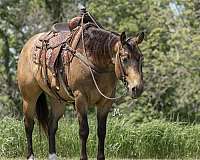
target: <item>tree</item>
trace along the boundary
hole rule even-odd
[[[121,101],[122,104],[119,107],[125,116],[131,116],[130,120],[137,121],[147,121],[153,118],[163,117],[167,119],[178,119],[184,121],[192,120],[199,121],[200,119],[199,111],[200,101],[200,58],[199,54],[200,48],[200,18],[200,4],[198,0],[190,0],[186,1],[178,0],[136,0],[132,1],[128,0],[104,1],[98,0],[94,1],[78,0],[74,1],[48,0],[43,1],[39,0],[9,0],[11,1],[0,0],[0,44],[0,71],[1,75],[0,80],[0,110],[3,115],[11,113],[17,114],[22,112],[16,82],[16,64],[19,53],[25,42],[34,34],[39,32],[48,31],[53,23],[57,21],[66,21],[79,13],[78,8],[79,3],[85,4],[94,17],[106,28],[110,30],[119,32],[126,31],[130,37],[141,31],[145,31],[146,35],[144,43],[140,47],[144,55],[144,68],[145,90],[142,97],[133,101],[127,97],[123,98],[127,101]],[[122,86],[120,86],[117,94],[122,94]],[[132,107],[127,109],[127,106]]]
[[[53,23],[56,21],[65,20],[65,21],[74,15],[75,15],[75,4],[70,2],[64,2],[59,0],[53,1],[48,0],[44,1],[38,0],[12,0],[8,1],[2,0],[0,2],[0,57],[0,61],[2,62],[0,66],[0,71],[1,75],[0,82],[0,106],[1,116],[8,114],[15,115],[21,117],[22,111],[21,102],[19,98],[20,96],[18,90],[16,76],[16,66],[19,54],[23,46],[28,39],[35,34],[41,32],[48,31]]]
[[[135,120],[142,121],[157,117],[164,117],[170,119],[177,119],[185,121],[192,120],[199,120],[200,91],[199,58],[199,33],[199,21],[195,20],[198,15],[198,1],[189,1],[185,2],[177,0],[145,0],[147,1],[136,0],[133,2],[124,0],[112,1],[103,1],[98,0],[94,2],[89,0],[89,5],[90,9],[103,25],[110,29],[114,29],[119,32],[126,30],[131,36],[143,29],[146,33],[146,41],[140,46],[145,58],[144,67],[145,91],[142,97],[135,101],[133,111],[131,116],[136,116]],[[121,105],[124,113],[125,108],[130,102]],[[130,108],[127,112],[130,113]]]

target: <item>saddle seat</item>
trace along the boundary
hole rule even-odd
[[[68,24],[68,23],[63,22],[61,23],[56,23],[51,27],[51,31],[56,32],[63,32],[70,31]]]

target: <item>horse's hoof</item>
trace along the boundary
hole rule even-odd
[[[53,154],[49,154],[49,158],[47,159],[52,160],[57,160],[57,156],[54,152]]]
[[[97,155],[97,160],[105,160],[105,156],[103,155],[99,155],[98,157]]]
[[[82,156],[81,155],[80,160],[88,160],[88,157],[86,156]]]
[[[34,155],[31,154],[29,158],[26,159],[30,160],[35,160]]]
[[[88,158],[80,158],[80,160],[88,160]]]

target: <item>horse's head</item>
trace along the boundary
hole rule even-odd
[[[117,46],[117,52],[115,62],[115,71],[117,78],[122,80],[125,84],[127,87],[129,91],[129,94],[134,98],[140,96],[143,90],[143,79],[142,66],[143,56],[139,48],[138,49],[138,44],[139,44],[143,41],[144,37],[144,33],[143,32],[137,35],[136,37],[127,39],[126,36],[125,32],[123,32],[120,36],[120,41]]]

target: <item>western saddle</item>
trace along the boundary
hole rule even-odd
[[[74,100],[74,97],[71,90],[68,85],[66,74],[63,73],[68,72],[70,63],[72,60],[75,54],[77,45],[82,33],[81,23],[89,23],[87,22],[97,23],[91,15],[87,13],[85,9],[83,9],[81,15],[76,17],[72,19],[67,23],[57,23],[52,26],[50,31],[41,35],[39,38],[39,40],[35,43],[33,51],[33,62],[37,64],[42,66],[43,74],[42,73],[44,80],[45,83],[53,94],[60,100],[64,100],[58,93],[59,89],[61,84],[65,91],[72,100]],[[53,76],[50,83],[49,81],[50,81],[47,73],[49,69]]]
[[[66,23],[57,23],[52,26],[50,31],[41,35],[39,38],[39,40],[35,43],[33,51],[33,62],[37,64],[42,66],[43,71],[43,75],[44,81],[45,83],[53,94],[60,100],[65,100],[58,94],[59,88],[60,90],[60,85],[62,85],[65,91],[71,99],[73,99],[73,95],[68,85],[66,74],[63,73],[67,71],[63,68],[69,68],[70,63],[74,55],[72,54],[75,52],[76,46],[74,45],[72,50],[71,43],[72,39],[74,38],[74,34],[79,30],[80,26],[73,26],[73,28]],[[50,83],[49,81],[48,74],[47,73],[49,69],[53,76]],[[74,25],[74,22],[70,22],[73,23]]]

